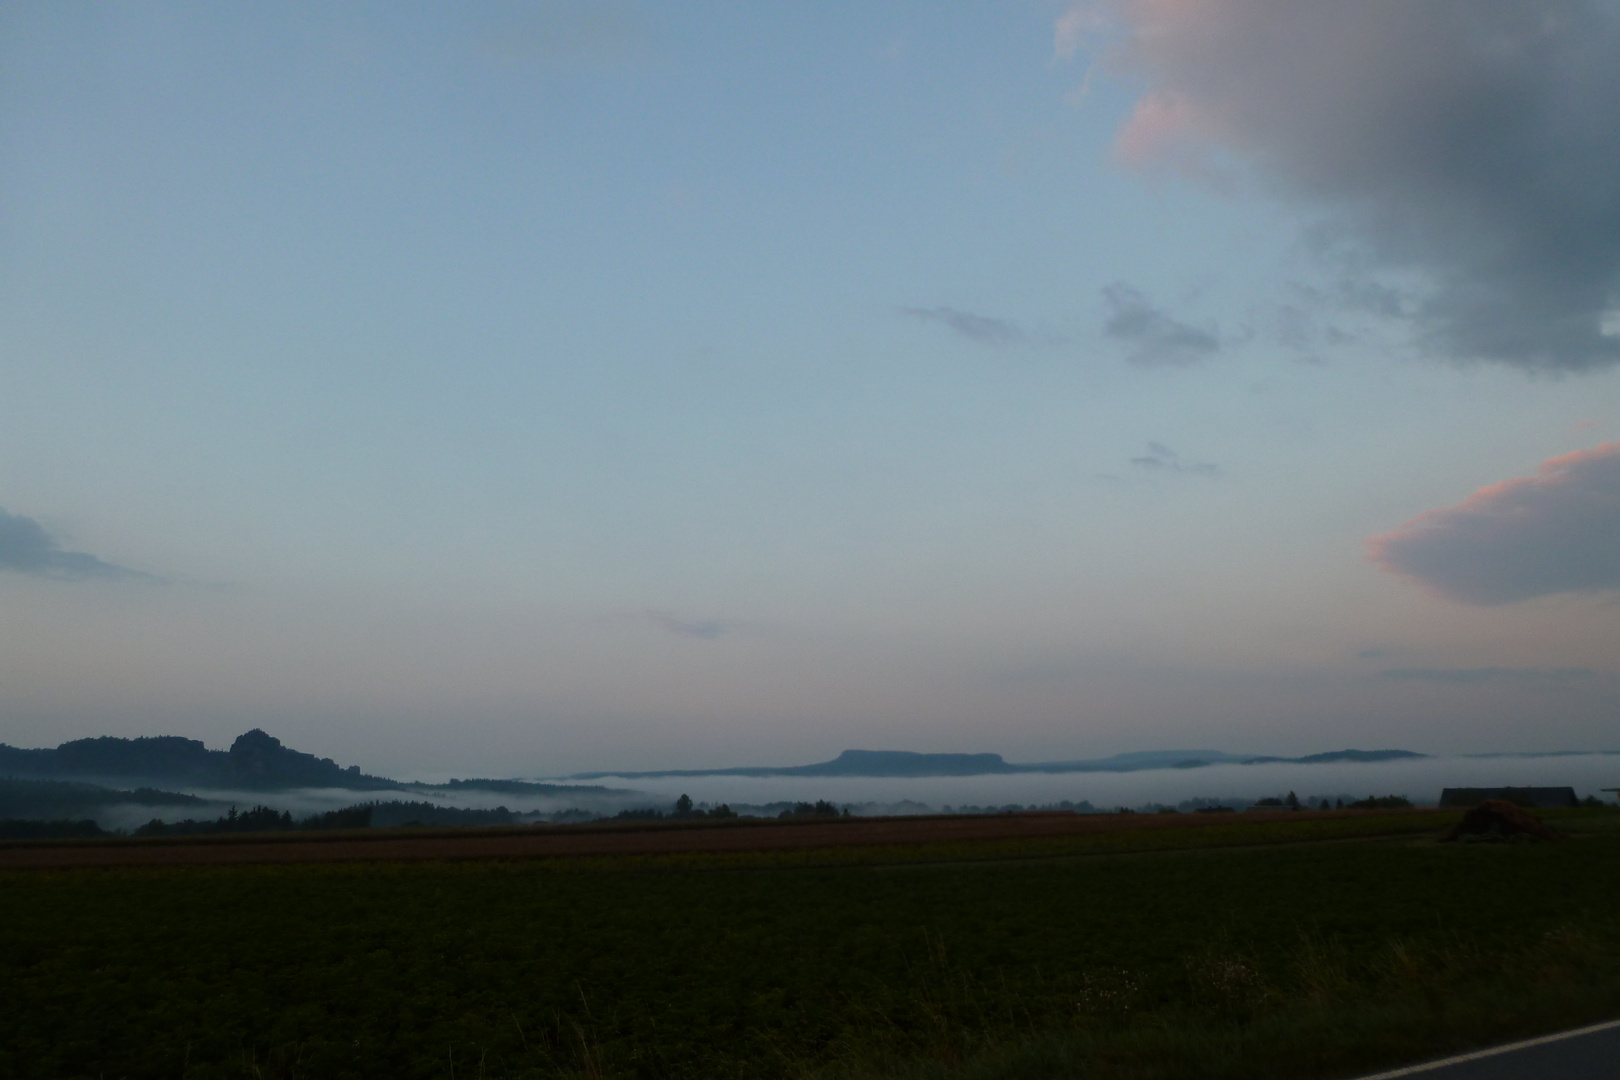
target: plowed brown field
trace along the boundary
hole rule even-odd
[[[1024,813],[987,815],[638,824],[630,825],[530,826],[494,829],[361,831],[338,833],[270,834],[139,839],[11,842],[0,846],[0,869],[161,865],[558,858],[572,856],[758,852],[1076,837],[1131,830],[1158,831],[1236,824],[1303,820],[1299,813],[1271,811],[1220,815]],[[1312,820],[1356,817],[1375,812],[1308,812]]]

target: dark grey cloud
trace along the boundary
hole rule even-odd
[[[1406,668],[1385,670],[1381,674],[1383,678],[1395,681],[1414,681],[1458,685],[1469,685],[1506,682],[1524,684],[1565,684],[1590,680],[1596,678],[1596,673],[1587,668],[1512,668],[1491,666],[1476,668]]]
[[[0,571],[10,571],[42,577],[65,579],[117,578],[155,580],[148,575],[104,561],[88,553],[66,550],[36,521],[25,516],[12,514],[0,507]]]
[[[1157,442],[1149,442],[1146,454],[1131,458],[1129,463],[1138,468],[1159,472],[1215,477],[1220,475],[1220,467],[1212,463],[1187,461],[1169,447]]]
[[[1256,320],[1258,332],[1304,359],[1320,361],[1327,354],[1351,345],[1389,347],[1384,334],[1377,333],[1386,323],[1408,321],[1412,302],[1399,290],[1375,282],[1343,277],[1329,285],[1291,281],[1285,288],[1286,300],[1258,308],[1250,317]]]
[[[949,306],[939,306],[933,308],[903,307],[898,310],[906,316],[942,325],[962,336],[980,343],[1002,345],[1024,343],[1030,335],[1012,321],[965,312]]]
[[[1120,133],[1116,149],[1124,161],[1166,162],[1206,176],[1236,158],[1328,218],[1327,246],[1373,270],[1357,276],[1370,293],[1380,273],[1395,271],[1426,282],[1410,307],[1368,295],[1411,326],[1417,341],[1439,356],[1504,362],[1536,370],[1579,371],[1620,363],[1620,122],[1620,6],[1609,0],[1367,0],[1278,4],[1273,0],[1204,0],[1198,3],[1104,0],[1120,17],[1112,64],[1148,81],[1149,89]]]
[[[1220,342],[1214,333],[1177,320],[1153,304],[1144,293],[1122,282],[1116,282],[1103,290],[1103,298],[1110,312],[1103,328],[1107,336],[1127,343],[1133,348],[1128,358],[1132,363],[1148,367],[1185,366],[1197,363],[1220,350]]]
[[[1368,540],[1370,558],[1385,569],[1416,580],[1450,598],[1472,604],[1499,604],[1564,593],[1600,593],[1620,588],[1620,441],[1545,461],[1535,477],[1513,479],[1479,490],[1456,506],[1427,512],[1392,532]]]
[[[692,620],[679,618],[667,612],[649,610],[645,613],[653,625],[664,631],[679,637],[704,640],[713,640],[719,638],[728,629],[723,622],[712,620]]]

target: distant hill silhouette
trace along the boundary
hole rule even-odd
[[[317,787],[375,790],[398,787],[394,780],[362,774],[358,766],[345,768],[328,759],[290,749],[259,728],[240,735],[228,751],[208,750],[200,740],[171,736],[133,738],[101,737],[68,741],[53,749],[21,749],[0,744],[0,775],[32,779],[137,782],[165,786],[242,789],[270,789]]]
[[[560,795],[612,795],[629,793],[622,790],[600,786],[566,785],[515,780],[470,778],[466,779],[452,779],[442,784],[411,783],[398,785],[403,789],[447,791],[452,793],[474,791],[534,797]]]
[[[237,737],[228,753],[232,783],[249,787],[329,787],[359,789],[394,787],[395,782],[386,778],[362,775],[358,765],[343,768],[330,759],[286,748],[278,739],[257,728]]]
[[[0,744],[0,777],[124,784],[178,789],[275,790],[298,788],[335,788],[364,791],[473,789],[517,795],[608,793],[609,789],[502,780],[453,780],[446,784],[405,783],[362,773],[357,765],[344,768],[331,759],[293,750],[259,728],[240,735],[226,751],[208,749],[200,740],[174,736],[128,738],[102,737],[73,740],[52,749],[22,749]],[[1344,750],[1297,757],[1237,755],[1211,750],[1175,750],[1126,753],[1100,759],[1012,764],[996,753],[925,753],[909,751],[848,749],[831,761],[803,765],[573,774],[570,781],[608,777],[645,778],[722,775],[756,777],[939,777],[1027,773],[1127,772],[1163,768],[1193,768],[1216,764],[1377,762],[1426,756],[1406,750]]]
[[[834,761],[780,769],[777,775],[800,776],[924,777],[931,776],[959,776],[1015,772],[1019,770],[1004,761],[1001,755],[992,753],[924,753],[905,751],[875,751],[850,749],[843,752]]]
[[[63,818],[92,817],[102,808],[122,804],[161,807],[198,805],[204,801],[192,795],[144,788],[121,790],[76,781],[31,779],[0,778],[0,817],[11,819],[32,818]]]
[[[32,817],[65,807],[74,810],[117,803],[162,805],[201,801],[189,795],[149,789],[210,790],[225,792],[263,792],[307,788],[327,788],[374,792],[489,792],[522,797],[573,796],[608,796],[628,793],[600,786],[566,785],[495,779],[455,779],[443,784],[405,782],[362,773],[358,766],[343,767],[328,758],[293,750],[259,728],[240,735],[227,750],[210,750],[199,740],[174,736],[126,738],[101,737],[72,740],[55,748],[23,749],[0,744],[0,803],[13,804],[13,816]],[[135,792],[108,789],[121,786],[138,787]]]
[[[875,751],[850,749],[831,761],[799,766],[772,766],[626,772],[594,772],[573,774],[570,779],[596,779],[612,776],[634,779],[708,776],[783,777],[928,777],[1028,773],[1127,772],[1165,768],[1194,768],[1214,764],[1246,764],[1279,763],[1312,764],[1343,761],[1374,762],[1427,756],[1415,752],[1400,750],[1359,751],[1350,749],[1293,758],[1268,756],[1236,755],[1210,750],[1183,750],[1132,752],[1101,759],[1030,763],[1008,763],[997,753],[924,753],[905,751]]]
[[[1428,755],[1409,751],[1394,749],[1366,751],[1347,749],[1292,758],[1261,756],[1244,759],[1244,764],[1281,763],[1312,764],[1339,762],[1372,763],[1406,759],[1421,759]]]
[[[998,754],[989,753],[967,754],[890,751],[847,750],[831,761],[799,766],[771,766],[686,770],[667,770],[636,772],[601,772],[573,774],[569,779],[594,779],[609,776],[622,776],[628,778],[647,778],[718,775],[757,777],[786,776],[821,777],[846,776],[875,777],[908,777],[959,776],[1019,772],[1022,768],[1010,765]]]

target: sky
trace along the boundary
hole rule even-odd
[[[1620,5],[1594,0],[1366,0],[1362,3],[1158,0],[839,5],[603,2],[466,4],[0,3],[0,742],[36,747],[91,735],[184,734],[218,747],[259,726],[294,746],[386,774],[530,774],[823,761],[847,747],[994,752],[1024,762],[1168,747],[1297,754],[1353,746],[1451,752],[1620,747],[1620,30]]]

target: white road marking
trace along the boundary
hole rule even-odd
[[[1620,1020],[1613,1020],[1581,1028],[1522,1041],[1358,1078],[1358,1080],[1394,1080],[1457,1064],[1488,1058],[1528,1048],[1592,1034],[1620,1027]]]

